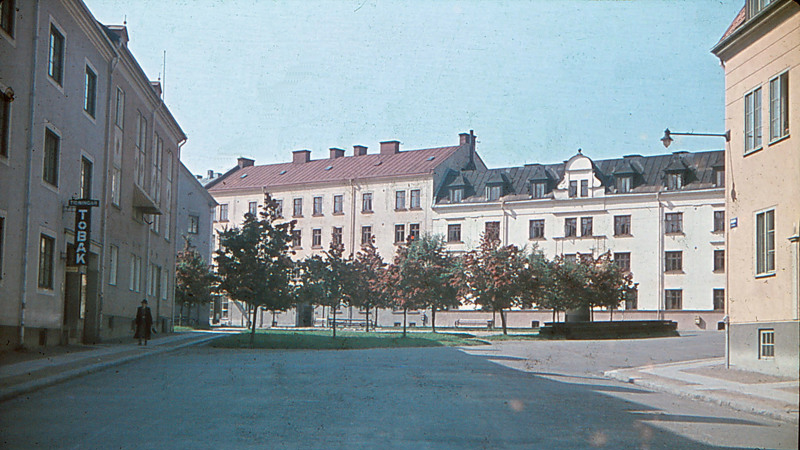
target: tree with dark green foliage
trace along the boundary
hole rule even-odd
[[[634,289],[634,285],[631,272],[625,273],[613,260],[611,252],[610,251],[593,258],[586,258],[585,263],[589,265],[589,280],[586,297],[586,303],[590,308],[603,307],[609,310],[611,319],[613,320],[613,310],[619,307],[620,305]]]
[[[345,294],[349,305],[365,309],[366,314],[365,331],[369,332],[370,316],[370,310],[389,306],[390,300],[383,290],[381,285],[387,265],[371,241],[362,245],[361,249],[350,263],[350,269],[347,274]]]
[[[346,299],[345,292],[351,266],[343,256],[343,245],[332,241],[328,251],[324,252],[323,256],[313,255],[306,258],[298,266],[300,270],[300,277],[295,289],[294,295],[296,299],[314,304],[330,307],[333,317],[332,335],[335,339],[337,323],[336,318],[338,310]]]
[[[447,252],[443,237],[431,235],[426,233],[418,238],[407,240],[405,258],[401,263],[409,267],[405,271],[413,274],[415,302],[423,308],[430,308],[432,331],[436,333],[436,311],[459,306],[458,289],[453,286],[451,279],[460,268],[455,258]]]
[[[191,316],[192,307],[196,308],[197,321],[199,322],[199,312],[201,307],[207,307],[212,299],[212,289],[216,281],[216,277],[195,247],[191,245],[190,239],[186,238],[184,248],[177,256],[176,267],[175,300],[180,306],[180,316],[182,324],[184,307],[188,307],[188,315]]]
[[[216,252],[216,260],[219,280],[219,290],[227,294],[231,299],[243,302],[251,306],[251,346],[254,340],[257,313],[261,307],[271,311],[282,311],[291,307],[293,298],[290,285],[291,276],[294,265],[290,257],[291,251],[289,245],[295,221],[286,222],[278,216],[278,204],[269,194],[265,194],[264,206],[259,218],[250,213],[246,213],[244,222],[241,226],[219,232],[219,248]]]

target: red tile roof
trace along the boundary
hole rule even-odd
[[[723,41],[745,22],[746,14],[745,7],[742,8],[734,19],[733,21],[720,39],[719,42]]]
[[[406,151],[389,155],[371,154],[359,156],[349,156],[332,159],[322,159],[301,163],[284,163],[247,167],[230,171],[207,189],[212,193],[228,190],[268,187],[269,188],[314,183],[393,176],[413,175],[430,173],[442,162],[458,150],[459,146],[444,147]]]

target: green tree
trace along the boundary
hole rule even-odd
[[[609,310],[611,319],[613,320],[613,310],[619,307],[620,303],[625,300],[627,296],[631,294],[634,288],[632,273],[626,273],[614,262],[610,251],[593,258],[587,258],[583,261],[588,265],[589,280],[587,289],[586,302],[590,308],[603,307]]]
[[[558,321],[558,313],[579,307],[584,304],[587,296],[587,289],[589,281],[589,273],[588,266],[584,264],[582,259],[571,260],[558,255],[549,265],[549,274],[542,303],[539,305],[553,309],[553,322]]]
[[[415,283],[412,294],[417,304],[423,307],[431,309],[431,318],[432,330],[436,333],[436,311],[459,305],[458,292],[451,281],[453,274],[460,269],[454,257],[447,252],[443,237],[431,235],[427,233],[416,239],[410,239],[407,244],[407,249],[403,263],[408,266],[407,272],[414,273],[411,280]]]
[[[287,309],[292,303],[290,282],[293,265],[290,255],[289,243],[294,222],[286,222],[278,217],[278,204],[269,194],[265,194],[264,206],[260,214],[260,219],[250,213],[246,214],[244,222],[241,226],[219,232],[219,247],[215,257],[219,279],[219,289],[232,299],[249,304],[252,315],[250,344],[254,344],[257,313],[261,307],[274,312]]]
[[[295,298],[304,301],[330,307],[333,315],[333,323],[332,332],[335,339],[337,325],[336,316],[338,310],[346,299],[345,292],[351,266],[350,262],[342,256],[343,246],[332,241],[329,250],[324,252],[323,256],[317,255],[309,256],[299,264],[300,272],[300,278],[294,293]]]
[[[425,284],[416,261],[409,259],[409,247],[406,243],[398,248],[393,264],[390,264],[384,272],[380,290],[390,299],[390,305],[394,308],[403,310],[403,337],[407,337],[407,316],[409,310],[417,309],[424,306],[420,290]]]
[[[195,305],[198,323],[200,307],[208,306],[212,299],[212,290],[216,277],[195,247],[191,245],[190,239],[186,238],[184,248],[177,256],[176,268],[175,300],[180,306],[180,316],[182,322],[184,306],[188,307],[188,315],[191,316],[191,309]]]
[[[362,245],[361,249],[352,261],[350,269],[346,275],[346,284],[345,295],[349,305],[365,309],[366,313],[365,331],[369,332],[370,313],[371,309],[388,306],[390,301],[382,287],[383,278],[387,265],[371,241]]]

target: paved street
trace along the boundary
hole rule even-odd
[[[692,359],[719,355],[715,335],[655,340],[593,342],[506,342],[490,347],[476,347],[463,351],[451,348],[389,349],[354,351],[238,351],[197,347],[141,359],[2,403],[0,433],[3,449],[61,448],[78,449],[112,448],[127,449],[336,449],[464,449],[601,448],[616,449],[797,448],[797,426],[660,393],[652,393],[631,385],[603,378],[601,372],[621,366],[668,362],[680,354]]]

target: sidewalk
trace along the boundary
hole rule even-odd
[[[767,416],[790,423],[798,424],[798,410],[799,386],[798,379],[784,378],[725,367],[724,358],[707,359],[608,371],[604,373],[606,377],[642,386],[654,390],[715,403],[738,410]]]
[[[130,343],[118,344],[102,344],[87,346],[88,349],[18,362],[0,366],[0,402],[64,381],[147,356],[165,353],[182,348],[207,342],[223,335],[222,333],[202,332],[187,332],[169,335],[149,341],[147,346],[139,346],[132,338]]]

